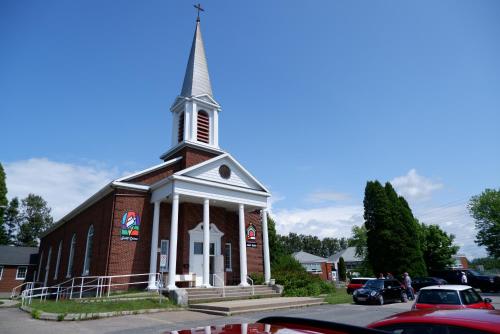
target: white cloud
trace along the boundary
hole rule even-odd
[[[277,232],[285,235],[291,232],[295,233],[315,235],[320,238],[331,237],[349,237],[351,234],[352,225],[361,225],[363,222],[363,206],[352,205],[350,206],[333,206],[321,208],[307,209],[291,209],[293,210],[284,209],[276,210],[273,215],[277,225]]]
[[[306,199],[307,202],[315,203],[319,203],[332,202],[348,200],[350,197],[348,194],[331,191],[317,191],[308,195]]]
[[[410,200],[418,200],[429,199],[433,192],[442,188],[443,184],[433,181],[423,176],[419,175],[415,169],[411,169],[406,175],[397,177],[392,180],[391,183],[399,194]]]
[[[23,198],[32,193],[42,196],[48,203],[51,208],[54,219],[57,220],[69,212],[105,185],[120,175],[116,168],[107,168],[97,163],[89,163],[81,165],[51,161],[45,158],[34,158],[32,159],[12,162],[4,164],[5,170],[7,176],[8,198],[16,197]]]
[[[458,253],[464,253],[469,259],[487,256],[486,254],[485,248],[477,245],[474,241],[477,233],[474,221],[470,216],[467,209],[466,202],[452,206],[430,207],[415,215],[420,221],[426,224],[432,224],[439,225],[444,231],[455,235],[455,244],[461,247]]]

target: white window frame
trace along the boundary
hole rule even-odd
[[[1,281],[3,276],[4,266],[2,265],[0,265],[0,279]]]
[[[57,257],[55,271],[53,279],[55,279],[54,280],[58,278],[60,263],[61,256],[62,250],[62,239],[59,243]]]
[[[68,259],[67,273],[66,277],[69,278],[72,276],[73,272],[74,256],[76,245],[76,233],[74,233],[71,239],[70,246],[69,258]]]
[[[26,266],[18,266],[16,272],[16,280],[25,280],[27,276],[28,267]],[[24,268],[25,270],[24,277],[19,277],[19,270],[20,268]]]
[[[224,270],[227,272],[232,272],[232,245],[230,242],[226,242],[228,243],[225,243],[224,254],[226,256],[228,256],[229,267],[226,268],[226,263],[224,260]],[[229,247],[229,253],[228,255],[226,254],[227,248],[228,245]]]
[[[90,225],[89,229],[88,229],[86,245],[84,263],[82,274],[82,276],[88,276],[90,272],[90,268],[92,256],[93,248],[94,229],[93,225]]]

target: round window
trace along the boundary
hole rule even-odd
[[[219,173],[221,177],[225,179],[229,179],[231,175],[231,169],[226,165],[221,165],[219,169]]]

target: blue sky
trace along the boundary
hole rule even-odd
[[[362,222],[362,199],[366,180],[392,181],[400,194],[407,196],[417,217],[425,222],[436,223],[456,235],[463,252],[472,257],[484,255],[484,250],[473,244],[473,223],[465,209],[468,198],[488,187],[499,188],[500,154],[500,42],[500,3],[496,1],[204,1],[205,10],[201,21],[214,95],[223,108],[220,118],[221,147],[231,153],[274,192],[273,210],[281,232],[305,232],[323,236],[348,236],[351,226]],[[170,147],[171,117],[169,108],[181,87],[197,14],[189,1],[22,1],[5,0],[0,3],[0,121],[2,125],[0,160],[6,167],[10,197],[35,191],[45,196],[59,217],[114,177],[159,163],[159,156]]]

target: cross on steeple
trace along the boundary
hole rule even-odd
[[[197,10],[197,22],[201,21],[200,20],[200,15],[199,17],[200,11],[204,11],[204,9],[202,8],[200,3],[196,4],[198,5],[193,5]]]

